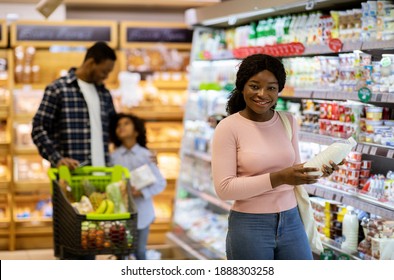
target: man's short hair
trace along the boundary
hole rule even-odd
[[[88,60],[89,58],[93,58],[96,64],[97,63],[98,64],[105,60],[109,59],[114,61],[116,60],[116,56],[115,51],[104,42],[97,42],[87,50],[84,61]]]

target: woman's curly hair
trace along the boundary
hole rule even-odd
[[[134,125],[134,129],[138,134],[137,139],[136,139],[138,144],[143,147],[146,148],[147,142],[146,130],[145,125],[145,121],[132,114],[127,114],[119,113],[121,114],[117,114],[113,121],[113,123],[111,127],[111,131],[110,135],[111,137],[111,141],[114,143],[115,147],[120,147],[122,144],[121,140],[117,137],[116,132],[117,125],[120,119],[125,118],[127,118],[131,120]]]
[[[283,65],[281,61],[274,57],[268,55],[262,54],[256,54],[245,58],[241,63],[238,70],[236,77],[236,82],[235,87],[231,93],[229,99],[227,103],[226,110],[229,115],[236,113],[244,109],[246,105],[242,92],[247,81],[253,76],[264,70],[268,70],[275,76],[278,81],[279,88],[278,89],[280,93],[283,89],[286,81],[286,73]]]

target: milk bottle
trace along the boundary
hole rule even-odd
[[[323,165],[330,166],[330,161],[332,161],[336,164],[339,164],[358,143],[351,137],[347,139],[346,143],[334,143],[327,147],[326,149],[304,164],[304,167],[312,167],[319,168],[319,171],[309,172],[309,174],[314,175],[319,175],[319,176],[323,175],[321,169]]]
[[[357,251],[358,245],[358,237],[359,223],[358,218],[354,211],[354,208],[350,206],[347,207],[348,212],[345,214],[342,227],[342,235],[344,240],[341,245],[342,249],[345,249],[351,252],[353,252]]]

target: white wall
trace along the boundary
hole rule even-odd
[[[35,4],[24,4],[0,3],[0,19],[6,19],[8,14],[17,14],[19,19],[28,20],[43,20],[46,18],[38,12],[35,7]],[[60,5],[52,14],[48,19],[51,20],[66,20],[66,10],[65,5]]]

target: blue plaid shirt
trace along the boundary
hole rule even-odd
[[[75,72],[76,68],[71,68],[67,76],[59,78],[46,87],[40,106],[33,119],[32,138],[41,156],[49,161],[52,166],[56,166],[59,160],[64,157],[72,158],[81,162],[86,161],[91,165],[91,134],[88,108],[78,84]],[[106,164],[110,165],[109,150],[109,136],[110,126],[112,119],[116,114],[111,95],[104,85],[95,85],[100,98],[102,130]]]

